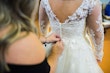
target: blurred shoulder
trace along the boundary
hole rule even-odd
[[[43,61],[45,57],[45,51],[43,47],[36,34],[35,34],[31,32],[30,32],[28,36],[27,34],[27,36],[20,39],[16,41],[12,44],[10,45],[7,51],[6,56],[6,60],[8,63],[21,64],[35,64],[39,63]],[[26,33],[24,31],[20,36]]]

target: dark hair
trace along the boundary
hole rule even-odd
[[[32,32],[36,33],[36,29],[37,30],[34,23],[32,22],[31,17],[32,14],[36,3],[36,0],[0,0],[0,30],[4,30],[3,29],[8,27],[11,26],[11,28],[6,34],[1,37],[0,38],[0,73],[3,73],[3,71],[8,70],[9,70],[5,61],[5,54],[7,50],[8,46],[18,39],[22,37],[18,37],[18,36],[22,31],[26,31],[28,35],[28,32]]]

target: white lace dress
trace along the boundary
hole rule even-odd
[[[104,36],[102,23],[101,16],[101,10],[100,1],[98,0],[83,0],[82,4],[80,6],[73,15],[69,16],[68,15],[68,19],[66,19],[64,23],[61,23],[56,16],[52,11],[51,7],[48,1],[49,0],[41,0],[41,5],[45,10],[47,14],[49,19],[52,32],[59,34],[62,39],[64,43],[64,50],[62,54],[59,59],[58,64],[56,71],[56,73],[103,73],[103,72],[99,66],[97,62],[97,60],[100,60],[101,62],[103,55],[103,44]],[[44,29],[45,25],[43,25],[41,23],[42,32]],[[86,34],[89,34],[89,38],[91,38],[92,39],[88,39],[86,36]],[[91,44],[92,42],[92,44],[94,47],[91,46]],[[88,31],[88,32],[86,31],[87,29]],[[42,19],[41,21],[43,21]],[[90,40],[91,42],[89,42]]]

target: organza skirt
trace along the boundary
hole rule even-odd
[[[89,43],[87,43],[87,41],[82,37],[76,37],[72,38],[64,38],[62,39],[64,43],[64,50],[62,54],[59,58],[56,71],[55,73],[103,73],[103,72],[97,62],[92,48],[91,47]],[[47,45],[46,47],[47,55],[48,56],[51,49],[52,43],[48,44]]]

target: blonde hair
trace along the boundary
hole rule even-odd
[[[0,30],[9,27],[7,26],[11,26],[11,28],[4,36],[0,37],[0,73],[2,73],[6,70],[8,70],[7,64],[6,64],[5,60],[5,56],[4,56],[9,45],[11,44],[18,39],[22,37],[18,37],[19,34],[24,31],[28,33],[27,34],[30,32],[38,33],[37,32],[37,30],[35,25],[31,19],[31,15],[34,9],[36,2],[36,0],[0,0]]]

